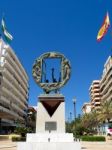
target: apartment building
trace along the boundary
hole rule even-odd
[[[101,102],[104,102],[105,100],[109,101],[110,99],[112,102],[112,56],[109,56],[105,64],[104,65],[103,75],[102,75],[100,83],[101,98]]]
[[[101,98],[100,91],[100,80],[93,80],[93,81],[89,89],[90,98],[91,108],[92,112],[94,110],[99,111],[100,107]]]
[[[100,108],[100,104],[107,100],[108,101],[110,101],[111,100],[112,102],[112,56],[109,56],[104,65],[104,67],[101,79],[99,80],[93,80],[93,81],[89,89],[90,96],[91,110],[99,110]],[[85,108],[86,110],[86,105],[84,104],[82,108],[83,113]]]
[[[28,78],[27,74],[20,61],[10,46],[5,43],[1,38],[0,40],[0,126],[2,126],[2,128],[9,126],[11,127],[16,126],[17,122],[21,125],[24,124],[26,115],[26,111],[28,107],[28,93],[29,87],[28,82]]]
[[[91,111],[91,103],[90,102],[88,103],[84,103],[82,107],[82,110],[83,114],[88,113],[92,112]]]

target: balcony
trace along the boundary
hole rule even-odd
[[[95,107],[96,110],[100,110],[101,109],[100,105],[96,106]]]
[[[20,82],[26,91],[27,89],[26,85],[22,82],[22,81],[20,77],[16,72],[12,66],[10,65],[8,61],[6,61],[5,64],[5,66],[9,72],[11,72],[12,75],[16,77],[19,82],[20,80]]]
[[[108,73],[110,74],[107,74],[104,81],[102,81],[100,86],[102,87],[100,87],[101,89],[104,84],[105,86],[108,82],[109,77],[112,75],[112,70]]]
[[[96,88],[92,91],[95,93],[100,91],[100,88]]]
[[[94,101],[102,99],[99,97],[94,97]]]
[[[21,71],[17,64],[17,63],[16,59],[15,62],[12,57],[8,54],[7,53],[7,58],[8,62],[10,62],[18,73],[21,77],[22,81],[23,79],[24,85],[25,83],[28,87],[27,83],[28,85],[26,78],[25,79],[23,72],[22,74],[22,69]]]
[[[95,106],[98,105],[102,104],[100,103],[102,102],[95,101]]]
[[[1,103],[5,103],[3,104],[8,105],[10,106],[10,101],[3,96],[1,96],[0,99]]]
[[[100,93],[98,92],[97,94],[96,91],[93,95],[95,96],[93,97],[98,96],[100,97]]]
[[[11,83],[12,82],[9,82],[4,76],[3,78],[3,82],[5,86],[6,87],[12,91],[13,94],[14,92],[14,95],[18,95],[18,97],[21,97],[19,98],[26,102],[25,96],[24,98],[23,96],[20,92],[20,91],[15,88]]]
[[[7,65],[9,70],[10,69],[12,72],[12,74],[16,74],[17,77],[18,75],[18,79],[19,78],[18,74],[17,74],[9,63],[6,63],[6,67]],[[20,92],[16,90],[18,94],[19,97],[20,95],[20,97],[23,101],[27,103],[25,97],[23,97],[23,96]]]
[[[16,102],[20,104],[25,110],[26,108],[26,107],[22,101],[17,98],[19,97],[16,97],[13,93],[8,90],[6,89],[8,88],[2,87],[2,91],[4,95],[5,93],[6,97],[10,98],[11,96],[12,101],[15,103]]]
[[[5,118],[9,118],[14,119],[15,118],[19,118],[19,116],[14,112],[2,106],[0,106],[0,115]]]
[[[108,86],[112,84],[112,79],[110,79],[108,83],[107,83],[105,87],[101,93],[103,95],[104,92],[105,94],[106,90],[107,90],[111,87]]]
[[[111,94],[110,94],[112,91],[112,87],[110,87],[105,95],[102,94],[102,100],[106,100]]]
[[[15,109],[20,113],[22,114],[20,115],[26,115],[26,113],[18,106],[17,105],[17,104],[12,103],[12,107]]]
[[[21,92],[22,94],[23,92],[24,97],[26,97],[26,93],[24,88],[18,84],[18,83],[11,73],[5,68],[3,74],[4,74],[4,78],[5,77],[12,82],[12,83],[16,88],[17,90],[19,88]]]
[[[11,48],[12,47],[7,47],[8,51],[10,54],[10,56],[11,54],[13,58],[17,60],[16,61],[18,65],[21,69],[23,73],[27,80],[28,80],[28,77],[23,67],[18,58],[14,52]]]

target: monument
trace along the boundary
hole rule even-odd
[[[44,93],[38,96],[37,116],[36,123],[36,133],[32,133],[28,134],[27,133],[26,142],[22,142],[18,143],[18,150],[63,150],[61,149],[68,150],[69,148],[72,150],[77,149],[75,150],[80,150],[81,148],[80,143],[78,142],[74,142],[73,134],[71,133],[65,133],[65,98],[60,92],[60,88],[66,84],[70,77],[71,70],[70,63],[65,57],[65,56],[59,53],[55,52],[49,52],[42,55],[37,59],[36,60],[33,66],[33,71],[32,73],[35,80],[38,85],[43,89]]]

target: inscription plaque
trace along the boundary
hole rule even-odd
[[[57,122],[45,122],[45,131],[49,131],[50,132],[56,130],[57,130]]]

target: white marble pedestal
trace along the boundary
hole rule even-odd
[[[65,103],[64,96],[60,94],[52,94],[54,95],[48,94],[43,94],[45,95],[41,95],[37,98],[39,99],[38,106],[37,116],[36,127],[36,133],[34,134],[27,134],[26,142],[19,142],[17,145],[17,150],[81,150],[81,147],[80,142],[74,142],[73,134],[71,133],[65,133]]]
[[[80,142],[74,142],[73,138],[73,134],[65,133],[37,133],[39,134],[35,133],[37,134],[27,134],[27,141],[25,142],[19,142],[17,145],[17,150],[81,150],[81,147]]]

